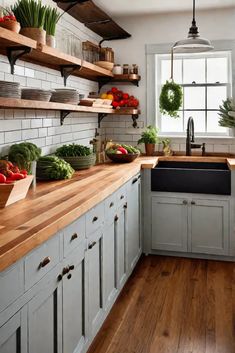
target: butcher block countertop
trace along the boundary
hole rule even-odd
[[[158,157],[141,157],[131,163],[125,164],[119,164],[109,163],[92,167],[91,169],[78,172],[69,180],[45,182],[37,183],[36,191],[30,190],[26,199],[0,210],[0,272],[14,263],[36,247],[44,242],[57,232],[74,221],[89,210],[114,192],[132,177],[139,172],[141,168],[154,168],[158,161]]]

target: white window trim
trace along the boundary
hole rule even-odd
[[[160,94],[156,91],[156,86],[155,84],[157,75],[155,61],[156,55],[160,55],[164,56],[166,53],[170,53],[170,50],[173,44],[169,42],[168,44],[152,45],[146,45],[146,52],[147,74],[147,88],[146,92],[147,110],[147,125],[151,125],[158,126],[158,121],[156,121],[156,117],[159,116],[159,110],[157,102],[155,97]],[[228,68],[231,79],[232,84],[229,93],[235,92],[235,40],[217,40],[212,42],[216,52],[231,52],[231,64]],[[227,134],[215,133],[196,134],[197,137],[216,138],[233,138],[229,136],[229,128]],[[160,131],[159,136],[178,137],[184,137],[186,133],[161,133]],[[159,84],[157,90],[160,91]],[[211,54],[213,55],[213,51]]]

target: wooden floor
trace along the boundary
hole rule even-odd
[[[235,353],[235,263],[153,256],[142,258],[130,279],[126,285],[88,353]]]

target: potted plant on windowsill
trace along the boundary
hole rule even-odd
[[[55,48],[56,47],[55,34],[56,30],[56,26],[59,20],[63,14],[64,13],[60,14],[57,9],[53,8],[48,6],[46,9],[45,18],[44,29],[46,32],[46,44],[51,47]]]
[[[18,0],[11,8],[11,10],[14,14],[18,22],[20,23],[21,27],[20,33],[36,41],[41,44],[46,44],[46,31],[43,29],[45,20],[46,6],[42,6],[41,0]]]
[[[159,141],[158,136],[157,137],[158,132],[157,128],[150,125],[142,132],[141,137],[138,141],[138,144],[142,144],[143,142],[145,145],[146,156],[150,156],[154,155],[155,150],[155,146],[158,141]]]
[[[219,117],[220,115],[219,124],[222,128],[223,127],[229,128],[230,134],[230,136],[235,136],[235,105],[232,99],[228,99],[224,101],[223,102],[219,109]]]

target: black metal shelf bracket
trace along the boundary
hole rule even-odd
[[[60,113],[60,119],[61,127],[64,123],[64,121],[67,116],[72,112],[70,111],[66,111],[62,110]]]
[[[99,129],[101,125],[101,121],[109,114],[105,113],[98,113],[98,127]]]
[[[32,48],[25,46],[16,46],[12,47],[7,47],[6,50],[7,56],[10,64],[11,70],[11,74],[14,74],[14,68],[16,63],[19,58],[25,55],[30,53],[32,50]]]
[[[139,116],[138,114],[132,114],[133,126],[134,128],[138,128],[138,125],[137,120]]]
[[[111,82],[112,80],[112,78],[110,77],[105,78],[103,77],[104,78],[99,78],[98,82],[99,90],[100,93],[101,88],[105,85]]]
[[[61,75],[64,79],[64,86],[66,87],[68,77],[73,74],[74,71],[76,70],[80,70],[82,66],[80,65],[61,65],[60,68]]]

